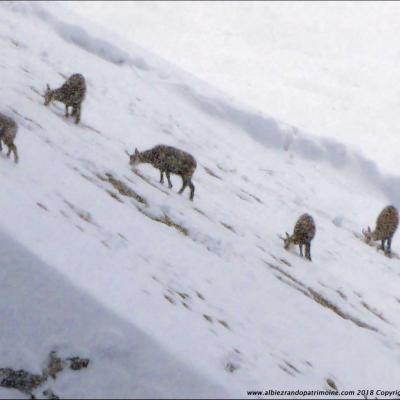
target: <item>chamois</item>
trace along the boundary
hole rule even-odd
[[[391,244],[392,238],[394,234],[397,229],[399,221],[399,216],[397,208],[392,205],[389,205],[382,210],[378,217],[376,221],[376,227],[373,232],[369,226],[367,231],[363,230],[362,232],[364,236],[367,243],[380,240],[381,242],[381,250],[385,251],[386,256],[391,254]],[[385,241],[386,243],[386,250],[385,247]]]
[[[18,130],[18,126],[15,121],[11,118],[1,113],[0,114],[0,151],[2,151],[2,143],[4,143],[8,148],[7,158],[8,156],[9,158],[12,151],[14,155],[14,160],[17,164],[19,159],[17,148],[14,142]]]
[[[170,189],[172,185],[170,178],[170,173],[180,175],[182,179],[182,186],[179,192],[180,195],[188,185],[190,189],[190,200],[193,200],[195,187],[191,180],[193,174],[197,166],[197,162],[193,156],[183,151],[173,147],[164,145],[158,145],[147,151],[139,152],[136,148],[133,154],[126,152],[130,158],[129,164],[133,166],[143,163],[150,163],[155,168],[160,170],[160,183],[164,184],[164,174],[165,172]]]
[[[73,74],[61,87],[57,89],[51,90],[49,85],[47,84],[46,92],[44,96],[45,100],[44,104],[47,106],[51,101],[55,100],[61,102],[65,104],[65,117],[69,116],[68,108],[72,106],[72,111],[71,116],[75,116],[75,122],[77,125],[80,121],[81,113],[81,106],[86,94],[86,87],[85,78],[80,74]]]
[[[284,242],[284,248],[288,250],[291,244],[299,245],[300,255],[303,256],[303,244],[305,247],[305,258],[311,261],[311,242],[315,235],[316,229],[314,221],[311,215],[306,213],[301,215],[297,221],[294,228],[293,235],[290,236],[286,231],[286,238],[281,237]]]

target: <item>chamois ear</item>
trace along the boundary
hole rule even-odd
[[[371,229],[369,225],[368,228],[368,233],[371,233]]]
[[[136,147],[135,149],[135,155],[138,155],[139,153],[138,149]]]
[[[49,84],[46,84],[46,90],[50,91],[51,90]]]
[[[288,238],[289,240],[290,235],[286,232],[285,232],[287,240]]]

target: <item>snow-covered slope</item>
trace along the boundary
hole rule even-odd
[[[65,2],[66,6],[103,25],[168,60],[258,109],[322,137],[333,137],[357,147],[378,162],[388,172],[398,168],[397,154],[391,150],[400,145],[399,98],[400,87],[398,39],[400,6],[398,2],[348,2],[337,1],[259,2],[253,1],[231,2],[114,2],[93,1],[89,2]]]
[[[395,389],[400,371],[399,346],[399,259],[389,259],[357,239],[353,233],[374,222],[378,212],[389,202],[399,203],[398,177],[381,174],[374,163],[337,142],[316,138],[244,106],[151,55],[104,33],[48,3],[4,3],[0,5],[1,76],[0,109],[16,119],[20,127],[17,139],[20,165],[0,156],[1,207],[1,279],[2,325],[18,328],[24,322],[20,334],[1,337],[0,366],[38,371],[50,348],[82,352],[93,364],[79,375],[67,375],[53,387],[61,397],[120,396],[187,396],[246,397],[247,391],[273,389],[326,389],[332,380],[339,390],[360,389]],[[146,164],[131,172],[125,150],[146,149],[161,142],[192,152],[199,164],[194,176],[196,191],[194,203],[176,193],[181,179],[173,177],[174,189],[158,184],[158,172]],[[44,107],[42,95],[46,83],[56,87],[75,71],[87,77],[88,89],[80,126],[64,118],[61,104]],[[316,220],[317,234],[312,246],[313,263],[305,262],[295,251],[285,252],[277,235],[291,230],[300,213],[310,212]],[[123,375],[105,387],[105,369]],[[42,310],[55,324],[49,322],[36,310]],[[393,246],[395,253],[399,247],[396,236]],[[0,396],[14,396],[0,389]]]
[[[0,233],[1,248],[0,255],[1,265],[0,272],[2,299],[0,308],[2,319],[2,334],[0,338],[1,358],[1,365],[40,374],[42,366],[51,350],[63,356],[87,355],[92,362],[86,372],[65,374],[60,375],[55,382],[47,382],[54,392],[64,398],[78,398],[83,394],[94,398],[139,397],[159,397],[190,396],[193,391],[202,396],[211,397],[215,393],[224,394],[223,390],[190,372],[185,364],[179,362],[145,334],[80,290],[75,287],[56,271],[4,234]],[[10,390],[0,389],[0,398],[8,394],[12,398],[21,395]]]

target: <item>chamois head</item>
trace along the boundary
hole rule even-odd
[[[45,105],[47,106],[52,100],[53,98],[53,92],[48,84],[47,83],[46,90],[44,96],[45,101],[44,104]]]
[[[135,166],[139,164],[140,162],[140,154],[137,148],[135,148],[135,152],[133,154],[129,154],[129,152],[125,151],[125,152],[129,157],[130,158],[129,163],[131,166]]]
[[[284,244],[284,249],[288,250],[289,249],[291,244],[292,244],[292,238],[286,231],[285,234],[286,236],[284,237],[280,235],[279,234],[279,238],[283,240]]]
[[[370,243],[373,239],[373,232],[372,232],[370,227],[368,225],[368,229],[366,230],[363,229],[362,232],[364,239],[366,243]]]

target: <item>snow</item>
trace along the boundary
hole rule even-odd
[[[128,2],[94,2],[64,2],[65,6],[77,12],[94,22],[155,53],[257,109],[266,112],[278,119],[322,137],[336,138],[355,147],[377,162],[387,173],[397,169],[397,156],[391,149],[400,145],[398,118],[400,83],[398,68],[400,54],[397,41],[400,6],[397,2],[311,2],[195,2]]]
[[[202,397],[211,397],[216,393],[222,396],[224,392],[217,385],[213,385],[190,371],[187,365],[179,362],[145,334],[77,288],[56,271],[18,244],[4,233],[0,233],[2,248],[0,255],[1,264],[0,275],[2,299],[0,310],[3,319],[0,343],[2,364],[15,369],[24,369],[32,373],[40,374],[47,354],[54,349],[62,356],[69,357],[77,355],[89,357],[92,362],[89,369],[82,372],[65,372],[59,375],[57,380],[49,383],[55,393],[63,398],[79,398],[82,393],[90,394],[94,398],[117,398],[121,397],[162,398],[180,397],[194,393]],[[19,398],[20,394],[0,388],[0,398]]]
[[[158,58],[53,3],[4,2],[0,4],[0,68],[2,76],[0,109],[17,119],[19,130],[16,142],[21,157],[18,165],[0,155],[0,177],[2,184],[0,238],[2,326],[9,326],[0,338],[1,366],[38,371],[51,348],[91,358],[91,366],[80,374],[66,373],[54,382],[53,391],[63,397],[245,397],[248,390],[287,389],[326,389],[328,377],[342,390],[363,388],[396,390],[400,368],[398,346],[400,298],[397,291],[400,281],[398,256],[390,259],[353,236],[370,224],[387,203],[399,205],[398,176],[385,173],[373,161],[343,142],[318,136],[253,109]],[[196,156],[198,166],[193,179],[196,189],[194,202],[189,202],[187,191],[179,197],[180,178],[172,176],[173,190],[159,184],[159,173],[147,164],[131,171],[125,150],[144,150],[160,143],[176,146]],[[46,83],[55,88],[76,71],[87,77],[88,93],[82,108],[81,125],[65,119],[62,104],[43,105],[42,96]],[[278,235],[292,230],[298,216],[307,211],[316,220],[317,232],[311,248],[312,264],[298,257],[298,248],[286,252]],[[19,393],[1,389],[0,396],[20,397]],[[392,246],[396,255],[399,251],[396,235]]]

